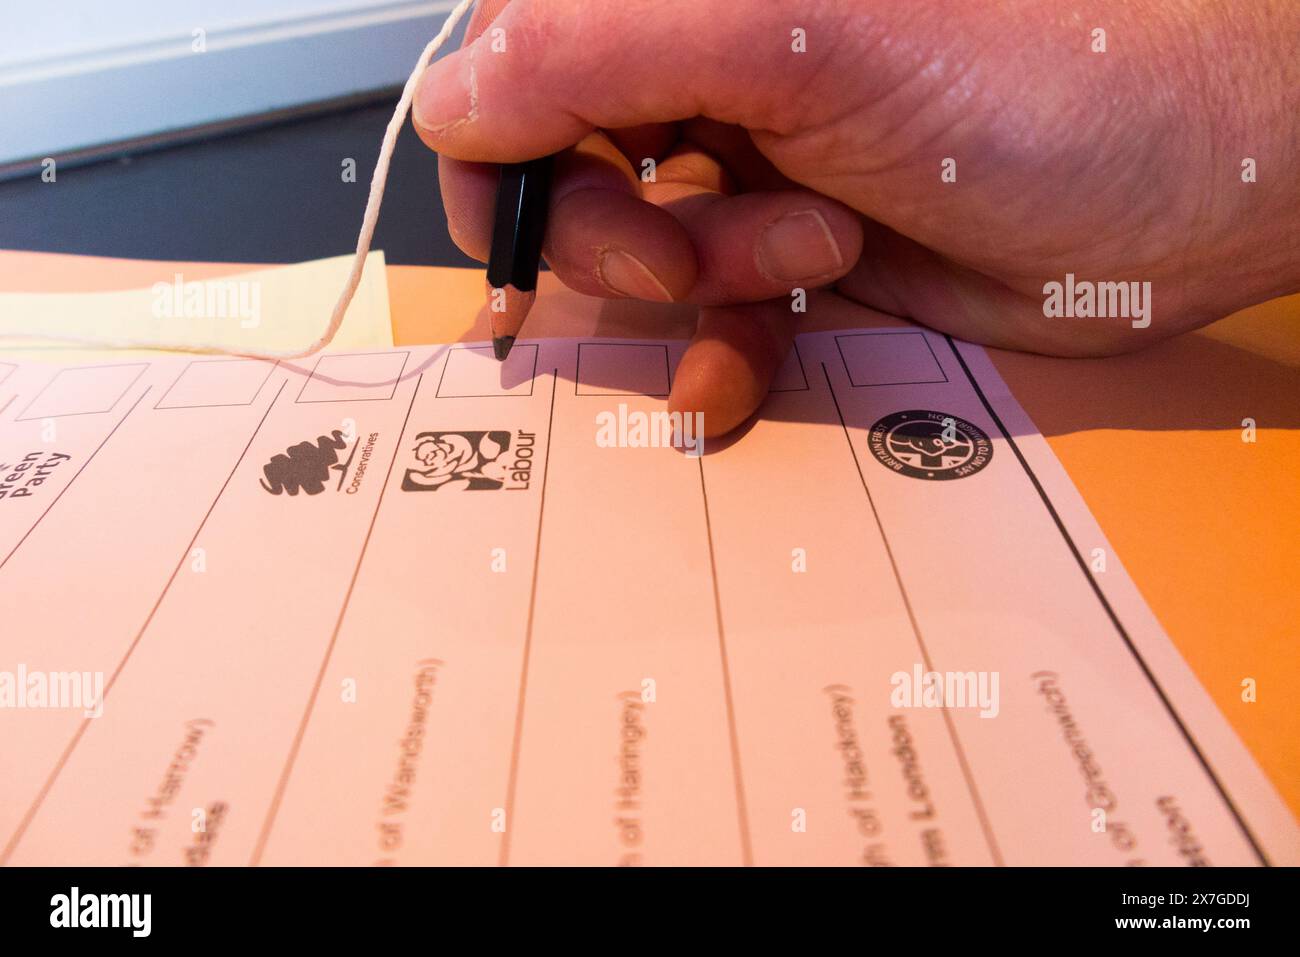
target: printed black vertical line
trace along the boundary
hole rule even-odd
[[[1127,632],[1096,579],[1091,573],[1078,548],[1053,504],[1013,438],[981,388],[951,336],[945,336],[949,346],[988,414],[1004,437],[1047,510],[1078,566],[1115,629],[1141,670],[1224,803],[1259,860],[1265,866],[1271,866],[1271,862],[1230,797],[1221,781]]]
[[[410,417],[423,377],[421,372],[415,384],[405,417],[395,441],[393,455],[382,485],[345,594],[310,693],[274,793],[250,861],[250,866],[258,866],[274,824],[316,702],[350,603],[377,519],[409,421]]]
[[[546,490],[549,476],[549,456],[552,444],[554,406],[558,383],[558,368],[553,370],[551,403],[548,418],[548,431],[539,501],[539,509],[534,558],[523,655],[521,664],[519,693],[517,699],[515,724],[507,782],[505,802],[505,825],[499,857],[499,866],[506,866],[508,862],[513,823],[513,807],[517,781],[518,766],[523,727],[527,682],[529,669],[540,559]]]
[[[55,496],[28,530],[22,536],[0,563],[0,569],[2,569],[54,506],[71,486],[126,419],[135,409],[153,387],[149,385],[141,394],[122,417],[118,421],[67,483]]]
[[[733,768],[743,862],[745,866],[753,866],[752,839],[749,826],[731,682],[717,572],[715,552],[703,465],[702,453],[698,459],[712,582],[715,615],[723,682],[724,698]]]
[[[935,671],[893,552],[869,488],[826,366],[822,363],[824,376],[864,491],[893,572],[902,599],[927,671]],[[972,773],[948,709],[944,707],[941,711],[987,843],[997,865],[1004,866],[1004,862]]]
[[[101,696],[101,706],[135,651],[169,591],[186,559],[190,554],[203,529],[284,388],[286,380],[271,401],[195,531],[144,622],[115,670],[106,683]],[[93,718],[84,718],[6,846],[0,856],[0,867],[5,864],[16,848],[49,792],[79,743]]]

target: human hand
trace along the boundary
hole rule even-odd
[[[440,156],[440,179],[452,237],[469,256],[486,260],[496,177],[494,165],[559,152],[544,256],[562,282],[589,295],[692,302],[701,305],[698,331],[677,372],[669,408],[703,412],[708,436],[731,430],[760,404],[794,334],[790,291],[829,285],[853,300],[974,342],[1064,355],[1094,355],[1127,350],[1204,324],[1240,308],[1300,288],[1300,60],[1300,7],[1290,0],[1224,5],[1195,0],[1096,5],[1088,14],[1053,0],[1023,0],[989,9],[939,0],[694,0],[690,3],[639,0],[481,0],[461,50],[429,66],[415,100],[416,130]],[[1149,327],[1135,329],[1130,317],[1048,318],[1043,287],[1067,275],[1098,282],[1149,282]],[[1106,30],[1106,52],[1095,52],[1094,27]],[[647,160],[654,160],[654,181],[641,181]],[[1258,181],[1242,175],[1249,157]]]

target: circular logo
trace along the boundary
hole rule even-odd
[[[971,423],[946,413],[927,410],[908,410],[894,413],[879,420],[872,427],[869,434],[869,446],[878,461],[891,470],[911,477],[929,480],[944,480],[968,477],[983,469],[992,458],[992,445],[987,435]]]

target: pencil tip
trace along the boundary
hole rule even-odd
[[[498,361],[504,361],[509,354],[513,346],[516,337],[512,336],[500,336],[493,338],[493,349],[495,357]]]

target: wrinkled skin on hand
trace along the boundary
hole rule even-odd
[[[1300,4],[1287,0],[1224,4],[1193,0],[1082,4],[1048,0],[956,4],[942,0],[716,0],[666,4],[659,0],[486,0],[476,9],[464,48],[430,66],[416,95],[415,128],[440,157],[440,177],[453,238],[471,257],[487,258],[496,164],[560,151],[545,256],[560,280],[586,294],[699,303],[700,326],[676,376],[670,408],[704,412],[708,435],[729,431],[757,407],[794,334],[789,292],[826,286],[855,301],[979,343],[1060,355],[1102,355],[1140,347],[1300,287]],[[1151,282],[1151,325],[1136,330],[1127,318],[1056,319],[1044,317],[1044,287],[1072,273],[1081,280]],[[1245,159],[1253,159],[1258,181],[1243,182]],[[642,181],[646,160],[655,160],[654,182]]]

